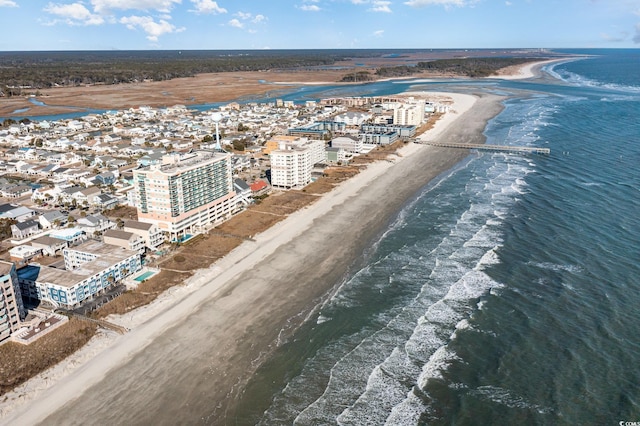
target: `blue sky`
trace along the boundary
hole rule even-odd
[[[235,49],[394,48],[471,48],[564,47],[607,48],[640,47],[640,0],[252,0],[62,0],[52,1],[30,0],[0,0],[0,25],[3,35],[0,39],[0,51],[32,50]]]

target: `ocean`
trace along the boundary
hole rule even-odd
[[[262,366],[251,381],[229,423],[273,425],[365,425],[524,424],[560,425],[640,423],[640,72],[640,50],[570,51],[594,56],[546,66],[547,79],[532,81],[496,81],[386,84],[403,90],[477,90],[510,95],[503,111],[486,126],[487,143],[551,148],[550,156],[473,152],[462,162],[425,187],[399,211],[396,218],[362,256],[358,268],[340,284],[334,295]]]

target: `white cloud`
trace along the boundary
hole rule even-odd
[[[0,0],[0,7],[18,7],[17,3],[15,1],[9,0]]]
[[[195,7],[194,12],[200,14],[222,14],[227,13],[227,9],[220,7],[216,1],[208,0],[191,0]]]
[[[368,11],[375,12],[392,13],[390,6],[392,3],[391,1],[381,0],[351,0],[351,3],[357,5],[371,5],[371,7],[367,9]]]
[[[511,6],[512,4],[512,2],[510,1],[505,1],[505,5],[507,6]]]
[[[461,7],[469,5],[477,2],[477,0],[410,0],[403,3],[406,5],[412,7],[422,7],[436,5],[441,5],[446,7],[455,6]]]
[[[92,14],[82,3],[78,2],[77,3],[67,4],[57,4],[49,3],[43,10],[64,20],[68,25],[100,25],[104,23],[104,18],[98,15]]]
[[[255,15],[251,13],[240,11],[234,14],[240,19],[233,19],[229,21],[229,25],[238,28],[244,28],[246,22],[254,24],[259,24],[263,22],[267,21],[267,17],[261,14]],[[250,29],[247,31],[254,33],[257,31],[254,29]]]
[[[384,33],[384,30],[378,30],[373,33],[373,35],[376,37],[382,37]]]
[[[91,0],[95,13],[107,13],[112,10],[154,10],[162,12],[169,12],[174,4],[180,4],[182,0]]]
[[[374,0],[372,3],[372,7],[368,10],[375,12],[379,12],[390,13],[392,12],[389,6],[391,3],[390,1]]]
[[[321,10],[322,9],[318,6],[314,4],[312,5],[305,4],[298,7],[304,11],[317,12]]]
[[[296,7],[303,11],[316,12],[323,10],[316,4],[320,2],[318,0],[302,0],[302,5]]]
[[[134,30],[140,27],[147,35],[147,39],[151,41],[158,41],[158,38],[164,34],[182,32],[185,28],[178,28],[171,24],[165,20],[161,20],[156,23],[153,18],[148,16],[131,16],[127,17],[122,17],[119,22],[127,26],[127,28]]]
[[[244,26],[244,24],[237,19],[234,18],[229,21],[228,24],[233,27],[242,29]]]

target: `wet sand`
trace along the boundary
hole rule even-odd
[[[467,155],[467,151],[410,144],[394,162],[378,162],[313,204],[241,246],[211,268],[193,276],[195,290],[178,303],[173,305],[123,336],[116,337],[111,345],[64,379],[1,421],[10,424],[141,424],[233,423],[224,414],[232,407],[252,373],[277,345],[287,339],[295,329],[339,284],[352,267],[363,259],[363,250],[376,239],[407,201],[429,181],[456,164]],[[502,109],[499,97],[482,94],[469,110],[451,116],[426,137],[433,140],[483,143],[485,123]]]

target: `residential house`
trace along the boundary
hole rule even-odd
[[[51,231],[48,235],[51,237],[60,239],[66,241],[71,245],[87,240],[87,236],[84,230],[78,227],[74,227],[70,228],[64,228]]]
[[[145,245],[150,251],[156,250],[165,242],[166,238],[165,234],[160,229],[157,225],[133,220],[129,220],[124,222],[123,230],[141,236],[145,241]]]
[[[2,190],[2,196],[9,198],[19,198],[23,196],[31,195],[33,188],[28,185],[12,185]]]
[[[244,180],[237,178],[233,182],[234,188],[236,193],[237,205],[238,207],[242,207],[247,205],[253,202],[252,196],[252,192],[250,187]]]
[[[346,153],[343,148],[331,147],[326,148],[327,161],[330,163],[338,163],[342,164],[346,163],[347,158],[346,157]]]
[[[71,204],[74,199],[78,202],[78,197],[81,198],[83,197],[82,191],[87,188],[75,185],[77,186],[72,186],[62,189],[60,193],[58,202],[61,203]]]
[[[24,245],[20,245],[10,249],[9,252],[11,261],[18,262],[16,263],[22,264],[26,263],[35,258],[42,255],[42,250],[31,246]]]
[[[104,185],[111,185],[115,183],[116,182],[116,178],[115,174],[109,171],[98,174],[98,175],[95,176],[95,180],[98,181],[99,184]]]
[[[97,205],[95,199],[102,193],[99,187],[90,186],[90,187],[81,189],[81,190],[76,192],[72,195],[72,199],[76,201],[76,204],[82,206]]]
[[[107,143],[114,143],[122,140],[122,137],[119,135],[115,133],[113,133],[103,136],[103,141]]]
[[[349,136],[339,136],[331,139],[331,147],[344,149],[344,151],[352,153],[361,153],[363,149],[363,142],[356,138]]]
[[[30,219],[25,221],[16,223],[11,225],[12,237],[17,240],[21,240],[35,234],[39,232],[40,229],[38,221],[34,219]]]
[[[0,211],[0,218],[13,219],[17,221],[24,221],[36,215],[36,211],[26,207],[22,206],[12,206],[12,208],[4,212]]]
[[[54,256],[58,254],[61,254],[64,249],[68,247],[68,242],[64,240],[51,237],[46,235],[34,239],[30,242],[31,246],[37,249],[41,249],[43,254],[47,256]]]
[[[102,209],[105,210],[113,209],[119,204],[120,200],[112,195],[106,194],[100,194],[93,197],[93,205]]]
[[[268,184],[263,180],[258,180],[253,183],[250,186],[253,196],[258,196],[264,194],[268,191]]]
[[[129,232],[112,229],[107,229],[103,235],[104,243],[117,246],[136,252],[140,254],[144,254],[146,245],[145,240],[142,236]]]
[[[43,214],[38,218],[41,225],[43,229],[52,229],[64,225],[68,220],[68,215],[62,214],[59,210],[54,210]]]
[[[105,230],[112,229],[116,228],[116,223],[111,221],[106,217],[100,214],[94,215],[88,215],[85,217],[81,217],[77,219],[76,226],[82,229],[89,235],[96,235],[105,231]]]

